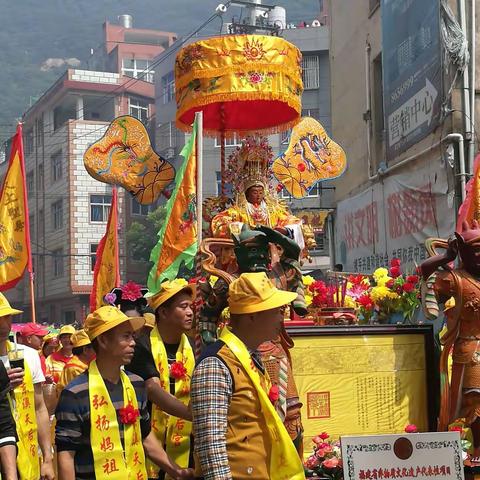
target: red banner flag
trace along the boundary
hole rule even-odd
[[[112,191],[112,199],[106,231],[97,248],[95,265],[94,270],[92,291],[90,297],[90,309],[92,312],[103,305],[103,297],[114,288],[120,286],[119,255],[117,217],[117,191],[115,187]]]
[[[32,268],[30,245],[29,217],[26,190],[25,172],[22,137],[22,127],[20,123],[13,139],[8,169],[5,176],[0,196],[0,292],[13,288],[22,277],[26,267],[31,274]]]

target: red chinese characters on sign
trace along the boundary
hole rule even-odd
[[[387,199],[387,204],[389,224],[389,235],[392,240],[409,234],[415,234],[424,230],[427,226],[436,224],[436,211],[435,196],[432,192],[431,184],[427,184],[417,189],[406,189],[390,194]]]
[[[116,460],[114,459],[108,459],[108,457],[103,465],[102,464],[104,474],[109,475],[114,472],[118,472],[120,470],[119,469],[116,465]]]
[[[140,464],[141,465],[142,463],[139,457],[139,456],[138,452],[135,452],[134,455],[133,461],[133,465],[136,466]]]
[[[114,450],[114,443],[112,442],[110,437],[103,437],[100,446],[100,448],[103,452],[112,451]]]
[[[450,467],[445,465],[440,466],[427,465],[429,466],[414,466],[398,468],[390,468],[368,469],[366,470],[362,469],[359,471],[358,480],[374,480],[395,479],[431,477],[443,477],[452,475]]]
[[[378,226],[378,215],[377,202],[375,201],[346,215],[344,221],[344,237],[347,248],[351,249],[360,247],[373,245],[379,237]]]
[[[109,430],[110,423],[108,419],[107,420],[106,415],[97,415],[97,419],[95,422],[95,428],[100,431],[105,431]]]
[[[99,410],[97,409],[103,406],[106,405],[107,405],[107,400],[106,402],[104,395],[100,396],[97,394],[96,393],[93,397],[92,403],[95,410]]]

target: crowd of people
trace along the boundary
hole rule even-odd
[[[302,463],[293,443],[275,408],[275,390],[258,354],[259,345],[278,336],[282,325],[285,306],[294,300],[297,294],[277,289],[264,273],[244,273],[231,283],[229,289],[230,325],[223,329],[217,342],[210,345],[196,359],[193,334],[195,286],[181,279],[164,282],[158,292],[149,292],[130,282],[105,295],[105,305],[90,313],[79,331],[70,325],[62,326],[57,335],[52,335],[43,326],[32,323],[23,325],[14,341],[9,340],[13,316],[22,313],[11,307],[4,295],[0,294],[0,457],[2,480],[101,479],[143,480],[152,479],[305,479]]]

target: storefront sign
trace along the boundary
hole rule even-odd
[[[407,480],[420,480],[432,478],[448,480],[463,480],[464,476],[460,436],[458,432],[445,432],[441,433],[420,433],[396,435],[366,436],[342,436],[341,441],[344,476],[345,480],[382,480],[386,479]]]
[[[414,174],[410,172],[386,178],[382,183],[377,183],[365,191],[338,204],[336,219],[336,261],[343,264],[345,271],[352,271],[370,273],[379,267],[388,265],[391,258],[399,258],[411,271],[427,257],[424,242],[429,237],[449,238],[455,228],[455,212],[448,199],[448,185],[445,170],[438,162],[436,166],[431,164],[420,170],[416,169]]]

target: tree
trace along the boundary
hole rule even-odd
[[[166,210],[165,206],[161,206],[149,213],[143,222],[132,222],[126,234],[128,255],[132,257],[135,260],[140,261],[149,262],[151,252],[158,241],[158,233],[166,218]]]

